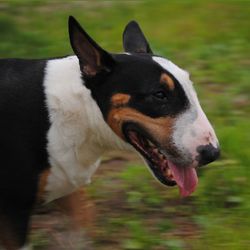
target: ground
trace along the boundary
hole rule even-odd
[[[35,249],[46,249],[50,250],[61,249],[76,249],[76,245],[81,249],[98,249],[102,250],[109,249],[165,249],[169,245],[171,250],[172,245],[177,247],[185,245],[185,249],[192,249],[188,241],[198,237],[201,229],[197,223],[189,216],[189,212],[185,211],[185,206],[189,206],[192,202],[192,198],[186,199],[177,199],[173,197],[163,201],[157,193],[155,197],[151,192],[167,192],[161,184],[156,183],[156,180],[150,181],[151,176],[147,172],[140,176],[140,172],[147,168],[136,154],[125,154],[121,152],[112,152],[106,156],[95,176],[93,182],[100,180],[98,184],[94,185],[94,192],[92,187],[84,188],[85,192],[85,204],[86,222],[80,234],[71,229],[70,219],[61,208],[57,204],[53,203],[48,206],[37,207],[36,213],[33,217],[31,238],[35,245]],[[126,189],[126,180],[128,177],[132,185],[138,185],[144,176],[151,186],[144,194],[137,190]],[[159,233],[158,240],[148,238],[147,234],[151,231]],[[134,177],[126,176],[129,166],[135,168]],[[143,218],[143,224],[139,221]],[[177,207],[181,208],[178,210],[174,209]],[[150,198],[145,196],[150,194]],[[165,205],[169,208],[164,209]],[[149,231],[144,228],[150,228]],[[103,193],[99,192],[103,189]]]

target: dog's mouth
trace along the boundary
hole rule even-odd
[[[191,194],[195,189],[198,183],[198,180],[196,171],[194,168],[190,167],[177,166],[168,159],[166,155],[152,138],[143,131],[138,129],[134,126],[125,126],[123,130],[125,136],[127,140],[143,157],[147,163],[156,178],[163,184],[169,186],[173,186],[177,184],[179,188],[181,196],[187,196]]]

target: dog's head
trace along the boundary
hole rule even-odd
[[[198,180],[195,168],[204,165],[217,159],[219,155],[219,148],[217,139],[213,129],[201,108],[188,73],[163,57],[154,55],[138,24],[133,21],[126,26],[123,36],[124,54],[112,54],[107,52],[94,42],[92,38],[83,30],[74,18],[69,17],[69,31],[72,48],[79,59],[81,71],[86,85],[90,90],[100,109],[106,122],[119,137],[131,145],[143,156],[150,169],[160,182],[166,185],[178,185],[183,196],[189,195],[196,187]]]

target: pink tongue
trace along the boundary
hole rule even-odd
[[[172,163],[170,162],[168,162],[169,167],[171,170],[175,180],[179,188],[181,196],[185,197],[191,194],[195,189],[198,183],[198,179],[197,174],[195,169],[190,167],[178,167]]]

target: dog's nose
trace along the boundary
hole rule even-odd
[[[207,144],[209,145],[204,145],[200,146],[197,148],[197,152],[199,153],[198,159],[199,163],[199,166],[202,166],[214,161],[219,158],[220,154],[220,150],[219,146],[217,147],[215,147],[211,144]]]

